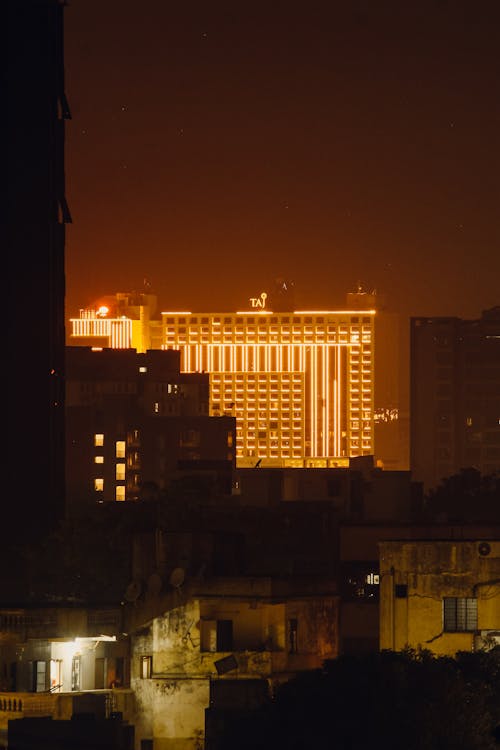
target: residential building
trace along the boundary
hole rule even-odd
[[[442,479],[456,474],[462,469],[475,468],[485,475],[500,471],[500,306],[482,312],[481,318],[474,320],[464,320],[457,318],[411,318],[411,469],[415,480],[423,482],[426,489],[435,488]]]
[[[453,656],[457,651],[472,651],[500,644],[500,541],[485,536],[477,539],[434,539],[385,541],[379,544],[380,556],[380,649],[400,650],[407,646],[428,649],[439,655]]]
[[[129,686],[129,642],[123,633],[123,606],[80,606],[72,604],[48,604],[26,607],[4,607],[0,609],[0,747],[7,747],[7,731],[9,722],[22,718],[51,717],[58,720],[69,720],[74,714],[91,713],[104,719],[119,711],[128,720],[135,719],[135,701]]]
[[[328,575],[312,574],[306,569],[295,575],[289,575],[290,566],[282,564],[289,553],[279,543],[276,550],[254,538],[254,547],[244,544],[255,536],[253,526],[262,522],[263,511],[258,508],[252,524],[236,519],[230,508],[222,515],[220,509],[202,510],[197,532],[155,530],[136,539],[134,578],[127,590],[125,616],[131,639],[131,685],[137,701],[136,736],[142,742],[150,741],[161,747],[181,747],[193,750],[203,744],[206,737],[214,735],[225,717],[248,708],[250,703],[267,698],[275,687],[300,672],[320,667],[324,659],[336,657],[338,650],[338,598],[334,579]],[[265,536],[269,541],[276,533],[277,514],[267,511],[265,520],[270,529]],[[313,559],[312,536],[308,532],[306,544]],[[248,530],[237,537],[235,524]],[[294,535],[299,532],[299,524],[288,525]]]
[[[341,599],[341,611],[339,631],[341,653],[356,653],[394,647],[389,639],[387,622],[389,602],[388,584],[383,577],[388,571],[386,562],[381,559],[379,549],[392,549],[391,544],[400,550],[411,550],[413,545],[420,545],[424,539],[429,548],[437,554],[442,544],[462,544],[465,539],[490,537],[500,543],[500,526],[485,524],[429,524],[374,521],[361,523],[348,519],[341,522],[338,533],[338,582]],[[410,574],[402,573],[394,585],[413,580]],[[416,590],[410,606],[418,608],[420,592]],[[394,642],[397,649],[405,646],[404,634]],[[410,616],[410,609],[401,611],[401,617]],[[401,627],[413,627],[405,621],[401,620]],[[406,564],[406,558],[400,557],[398,565]],[[449,574],[460,577],[460,572],[453,573]],[[395,607],[401,606],[398,598]],[[418,609],[412,609],[411,613],[417,613]],[[416,645],[414,639],[409,645]]]
[[[144,496],[145,488],[164,490],[179,471],[210,471],[217,474],[226,492],[231,493],[235,453],[235,426],[232,417],[213,419],[208,416],[208,377],[202,373],[187,374],[179,372],[179,353],[156,350],[140,353],[130,349],[96,349],[68,346],[66,401],[67,427],[67,483],[68,501],[72,506],[104,501],[136,500]]]

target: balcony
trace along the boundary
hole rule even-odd
[[[0,746],[3,739],[7,738],[8,721],[28,717],[50,717],[55,720],[68,720],[76,713],[94,713],[103,718],[109,718],[114,712],[121,712],[124,720],[133,723],[135,718],[135,703],[133,691],[127,688],[122,689],[98,690],[81,692],[59,693],[42,692],[38,693],[22,692],[0,692]]]

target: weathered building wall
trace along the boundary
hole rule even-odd
[[[154,618],[132,636],[132,667],[131,686],[135,692],[137,702],[136,747],[140,747],[141,739],[154,738],[154,750],[197,750],[203,747],[205,732],[205,712],[209,707],[210,689],[214,682],[228,680],[236,681],[267,680],[271,683],[284,681],[298,671],[321,666],[324,659],[338,655],[338,597],[332,596],[273,598],[271,580],[256,581],[251,579],[237,581],[228,579],[226,587],[220,581],[217,586],[218,595],[207,592],[191,598],[181,590],[178,594],[178,605]],[[221,624],[230,624],[223,635],[218,628]],[[291,621],[295,637],[291,637]]]
[[[428,648],[439,654],[453,655],[460,650],[472,651],[477,641],[476,634],[481,631],[500,630],[500,543],[489,541],[491,552],[486,555],[479,554],[480,541],[428,541],[414,542],[396,541],[380,543],[380,647],[399,650],[407,646]],[[444,598],[467,601],[467,606],[477,607],[477,626],[472,626],[473,618],[465,626],[459,624],[454,632],[446,623],[444,615]]]

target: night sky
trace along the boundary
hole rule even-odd
[[[66,179],[73,224],[68,228],[66,249],[67,315],[73,315],[102,295],[141,289],[146,278],[164,310],[246,310],[250,298],[269,288],[276,277],[294,281],[298,308],[343,308],[346,295],[358,282],[386,296],[389,308],[407,315],[456,315],[475,318],[484,309],[500,304],[500,2],[426,0],[319,2],[198,2],[158,0],[71,0],[65,10],[66,90],[74,119],[67,124]]]

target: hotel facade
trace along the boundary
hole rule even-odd
[[[180,350],[181,371],[188,373],[203,372],[209,374],[210,416],[232,416],[236,418],[236,458],[238,466],[346,467],[351,456],[374,455],[374,310],[313,311],[273,312],[265,309],[266,297],[264,293],[250,300],[251,309],[234,313],[195,313],[179,311],[161,312],[161,320],[149,321],[151,332],[149,338],[155,348]],[[128,316],[114,317],[112,310],[82,311],[79,319],[72,319],[70,343],[140,349],[133,334],[134,324]]]
[[[279,314],[261,309],[237,313],[201,314],[162,312],[163,348],[180,350],[182,367],[187,372],[208,372],[210,379],[210,413],[214,416],[230,415],[236,417],[237,433],[236,457],[239,466],[262,465],[322,467],[347,465],[349,456],[373,454],[373,314],[366,312],[299,311]]]

